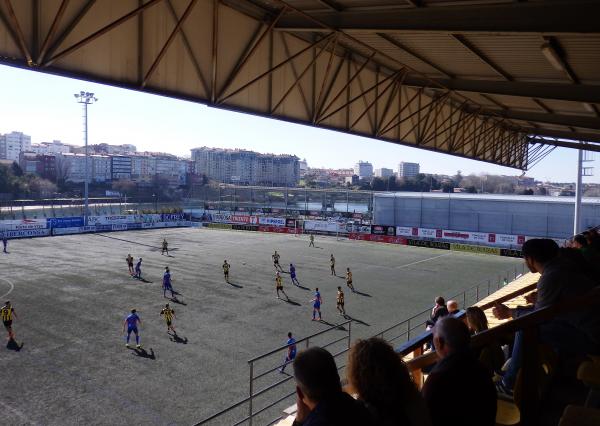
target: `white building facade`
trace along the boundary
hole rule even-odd
[[[373,175],[373,167],[371,163],[367,162],[360,161],[354,165],[354,174],[359,176],[359,178],[371,178]]]
[[[0,135],[0,159],[4,159],[19,162],[19,157],[21,152],[28,152],[31,148],[31,137],[20,132],[13,132],[2,135]]]
[[[392,169],[386,168],[379,168],[374,170],[376,171],[374,172],[376,177],[384,178],[388,178],[392,176],[393,176],[394,173]]]
[[[400,162],[398,166],[398,177],[403,178],[412,178],[417,176],[420,172],[420,167],[419,163],[404,162]]]

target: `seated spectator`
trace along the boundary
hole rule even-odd
[[[427,330],[434,326],[438,319],[448,314],[448,310],[445,305],[445,301],[443,297],[440,296],[435,299],[435,304],[430,315],[430,319],[426,321]]]
[[[478,307],[473,306],[466,309],[466,315],[467,325],[471,334],[477,334],[488,329],[488,323],[487,319],[483,310]]]
[[[335,362],[331,354],[324,349],[313,347],[299,353],[295,359],[293,365],[294,374],[296,382],[297,408],[296,418],[293,424],[295,426],[362,426],[370,424],[369,413],[363,405],[342,391],[340,380]]]
[[[491,343],[481,348],[474,352],[475,356],[488,371],[492,376],[494,372],[499,372],[505,361],[503,352],[500,345],[496,343]],[[469,307],[466,311],[466,317],[468,329],[473,336],[488,329],[488,322],[483,310],[478,307]]]
[[[457,301],[453,300],[449,300],[447,303],[447,310],[449,315],[453,315],[459,312],[458,303]]]
[[[408,369],[400,357],[388,343],[379,338],[371,338],[366,340],[358,340],[350,350],[347,371],[349,384],[358,395],[358,399],[364,402],[371,414],[373,425],[382,426],[402,425],[411,426],[431,425],[429,417],[423,400],[411,378]]]
[[[561,255],[558,245],[551,239],[532,239],[523,244],[522,251],[525,262],[531,272],[539,272],[541,276],[537,285],[537,292],[527,295],[526,300],[534,306],[511,309],[502,304],[497,304],[492,313],[499,319],[517,318],[522,315],[587,293],[595,286],[595,282],[589,279],[581,269],[565,254]],[[569,356],[588,353],[597,353],[600,349],[600,316],[597,310],[589,309],[561,315],[540,327],[540,340],[550,345],[557,353]],[[498,391],[506,394],[511,395],[521,363],[522,351],[522,332],[516,332],[510,365],[503,378],[497,385]]]
[[[422,389],[422,393],[432,421],[433,426],[459,425],[464,426],[491,426],[495,425],[497,402],[496,392],[491,377],[484,367],[474,358],[469,349],[470,337],[467,327],[463,322],[455,318],[448,316],[438,320],[434,328],[434,343],[440,360],[429,375]]]

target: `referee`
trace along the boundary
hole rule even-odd
[[[9,341],[14,339],[14,334],[12,330],[12,326],[13,318],[17,318],[16,312],[9,301],[6,301],[4,306],[0,310],[0,316],[3,322],[3,324],[6,329],[8,333],[8,337]]]

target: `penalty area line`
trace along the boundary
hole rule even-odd
[[[14,289],[14,284],[9,280],[5,278],[0,278],[0,281],[4,281],[9,284],[10,289],[6,293],[1,296],[0,295],[0,300],[3,299],[11,293]]]
[[[439,255],[429,258],[413,262],[403,265],[401,265],[394,268],[398,269],[414,265],[422,263],[429,261],[446,256],[448,256],[452,254],[453,253],[445,253],[440,255]]]

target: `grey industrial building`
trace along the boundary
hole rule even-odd
[[[440,229],[444,229],[557,238],[569,238],[573,233],[574,209],[574,197],[493,195],[398,192],[374,194],[373,207],[373,219],[375,224]],[[581,226],[586,228],[600,225],[600,198],[583,198]]]

